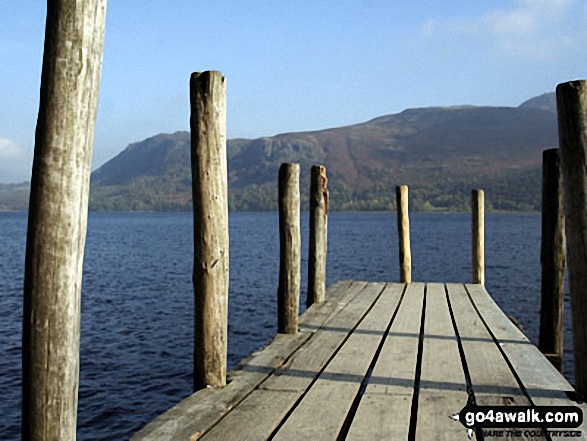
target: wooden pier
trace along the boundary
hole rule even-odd
[[[312,305],[300,318],[298,334],[278,334],[272,343],[243,362],[229,376],[229,385],[221,389],[208,388],[195,393],[138,432],[131,440],[230,440],[295,439],[404,440],[465,440],[469,437],[463,425],[449,417],[461,410],[472,394],[477,405],[578,405],[568,397],[575,391],[559,372],[503,313],[481,284],[399,283],[371,283],[356,281],[337,282],[328,289],[325,303]],[[515,439],[550,439],[543,436],[523,436]],[[583,424],[581,439],[587,439],[587,432]],[[526,430],[535,434],[540,429]]]
[[[299,164],[284,164],[280,176],[280,281],[278,296],[279,332],[272,343],[240,364],[236,370],[226,374],[228,271],[228,228],[225,79],[219,72],[207,72],[191,75],[191,142],[194,212],[194,387],[197,391],[134,435],[133,440],[345,440],[466,440],[472,435],[454,417],[466,404],[506,406],[579,406],[584,414],[587,406],[572,399],[576,392],[552,364],[501,311],[484,288],[484,264],[483,191],[474,190],[472,197],[472,264],[474,284],[411,283],[407,187],[397,188],[401,283],[337,282],[323,295],[326,268],[328,196],[325,167],[316,166],[312,185],[309,308],[300,318]],[[65,2],[49,2],[38,125],[36,135],[24,283],[22,440],[75,440],[79,366],[80,302],[92,142],[101,64],[106,0],[69,0]],[[559,367],[562,359],[562,287],[564,268],[564,234],[567,240],[577,394],[584,399],[587,389],[587,226],[587,81],[560,84],[557,90],[560,143],[560,170],[553,175],[559,184],[542,209],[553,214],[543,240],[543,286],[541,345],[546,355]],[[516,439],[554,439],[544,428],[522,430]],[[587,440],[585,423],[575,430]],[[564,182],[565,231],[561,215]],[[484,439],[483,431],[476,431],[476,439]]]

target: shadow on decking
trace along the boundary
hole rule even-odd
[[[351,332],[351,329],[325,326],[304,325],[300,328],[310,330],[322,330],[330,332],[335,332],[347,334]],[[465,337],[461,336],[461,341],[481,342],[495,344],[492,338]],[[383,336],[384,330],[375,330],[355,329],[352,333]],[[389,331],[388,337],[410,337],[418,340],[419,335],[415,333],[393,332]],[[425,339],[453,340],[456,342],[457,340],[455,336],[429,334],[425,334]],[[532,345],[531,341],[516,340],[502,339],[498,342],[503,343],[526,345]]]
[[[332,372],[324,372],[320,373],[316,371],[284,368],[276,368],[248,365],[242,367],[242,371],[267,374],[271,378],[282,376],[315,379],[319,376],[320,380],[336,382],[361,384],[364,379],[364,375],[347,374]],[[371,391],[371,393],[385,394],[393,392],[386,392],[384,386],[392,386],[413,389],[415,380],[410,378],[371,376],[368,385],[382,386],[380,391]],[[463,383],[421,380],[419,386],[420,392],[445,391],[461,391],[466,394],[466,386],[463,375]],[[489,394],[516,397],[523,397],[524,393],[518,387],[504,387],[492,385],[473,384],[473,392],[477,394]],[[565,395],[564,391],[553,389],[537,389],[527,388],[527,393],[536,398],[559,398]],[[270,387],[264,387],[262,383],[258,388],[266,390],[274,390]]]

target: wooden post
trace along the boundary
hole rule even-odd
[[[400,272],[400,281],[403,283],[411,283],[411,258],[410,235],[410,231],[408,205],[408,187],[404,185],[396,187],[397,222],[398,233],[399,237],[399,250]]]
[[[226,385],[228,289],[229,283],[229,251],[226,132],[226,88],[225,79],[219,71],[210,71],[202,73],[193,73],[190,78],[191,124],[191,156],[194,226],[194,263],[193,278],[195,302],[194,343],[194,391],[208,386],[221,387]]]
[[[300,204],[299,181],[299,164],[285,163],[280,166],[278,179],[279,195],[279,221],[280,243],[280,265],[278,295],[278,333],[296,333],[298,329],[298,321],[301,271],[300,230]]]
[[[310,204],[309,247],[307,308],[316,303],[321,303],[325,301],[326,279],[327,233],[328,193],[326,171],[325,167],[321,166],[312,166],[311,173]]]
[[[473,283],[485,285],[485,282],[484,242],[484,191],[479,189],[473,189],[471,198],[472,216],[472,261]]]
[[[104,39],[106,0],[50,0],[47,4],[47,15],[39,110],[35,138],[35,150],[31,183],[24,282],[22,374],[22,440],[76,440],[79,370],[80,313],[83,260],[86,234],[90,172]]]
[[[562,174],[558,149],[551,149],[543,151],[542,223],[541,264],[541,306],[540,325],[539,348],[558,370],[562,371],[563,343],[564,275],[565,267],[565,242],[564,219],[563,189]]]
[[[557,99],[560,152],[564,186],[564,202],[567,253],[572,316],[576,387],[578,395],[583,399],[587,398],[587,291],[587,226],[587,80],[559,84],[556,89]]]

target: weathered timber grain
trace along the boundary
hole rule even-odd
[[[280,264],[278,294],[278,333],[296,333],[298,329],[299,299],[300,295],[301,261],[300,216],[299,164],[285,163],[280,166],[278,181],[279,203]]]
[[[311,170],[310,203],[309,246],[308,273],[308,284],[307,299],[306,303],[308,307],[315,303],[320,303],[325,302],[326,277],[327,235],[328,195],[326,168],[322,166],[313,166]]]
[[[543,152],[542,222],[541,263],[541,306],[539,348],[545,354],[549,354],[549,359],[559,371],[562,369],[563,339],[564,280],[565,264],[565,245],[563,187],[560,157],[558,149],[550,149]]]
[[[195,302],[194,341],[194,391],[208,386],[221,387],[226,384],[228,288],[229,282],[229,246],[227,178],[226,129],[226,86],[225,79],[219,71],[209,71],[202,73],[193,73],[190,79],[191,125],[191,157],[194,227],[194,261],[193,278]]]
[[[411,283],[411,259],[410,236],[410,231],[408,207],[408,187],[404,185],[396,187],[397,224],[399,239],[400,282],[404,283]]]
[[[493,339],[489,331],[481,320],[471,298],[475,299],[473,292],[470,298],[464,286],[455,284],[446,284],[447,292],[450,299],[450,304],[461,343],[471,381],[471,388],[477,405],[484,406],[501,406],[505,405],[522,406],[527,406],[531,404],[518,382],[516,377],[504,359],[500,351],[501,341],[499,346]],[[531,432],[522,432],[522,436],[515,438],[522,440],[543,440],[548,439],[538,431]],[[475,284],[478,292],[485,292],[484,287],[480,284]],[[554,371],[554,368],[543,359],[542,364]],[[496,439],[510,439],[509,435],[495,438]],[[502,319],[509,320],[501,313]],[[487,321],[491,330],[491,322]],[[511,321],[509,326],[514,327]],[[535,369],[540,369],[535,366],[531,366]]]
[[[445,289],[443,285],[438,283],[428,283],[426,294],[426,307],[422,362],[419,390],[417,427],[415,436],[415,440],[444,440],[448,441],[466,439],[461,426],[455,425],[453,420],[447,417],[447,409],[461,409],[467,404],[466,380],[459,352],[457,340],[447,304]]]
[[[75,440],[78,398],[81,284],[86,232],[90,172],[104,39],[106,0],[48,0],[47,16],[38,118],[37,122],[29,210],[24,285],[22,373],[22,440]]]
[[[484,232],[484,191],[479,189],[473,189],[471,197],[472,223],[472,275],[473,283],[485,284]]]
[[[372,373],[371,380],[367,386],[359,404],[355,417],[346,438],[348,441],[365,439],[384,440],[397,440],[408,439],[412,399],[414,390],[420,327],[425,285],[421,283],[414,283],[407,286],[397,314],[394,319]]]
[[[207,388],[194,393],[160,416],[131,437],[131,440],[160,441],[196,440],[223,419],[221,426],[226,418],[231,419],[233,409],[252,393],[278,369],[283,366],[298,349],[313,341],[310,337],[322,326],[343,311],[348,303],[368,285],[364,282],[341,281],[328,287],[326,303],[313,305],[301,316],[299,323],[306,328],[295,335],[277,334],[269,346],[252,354],[240,363],[237,368],[228,374],[230,381],[225,388]],[[264,416],[254,412],[255,416],[264,420]],[[237,432],[234,437],[242,436],[242,432]]]
[[[272,439],[271,434],[296,402],[308,389],[322,370],[326,368],[333,353],[343,343],[355,324],[373,304],[383,288],[382,284],[363,284],[362,288],[369,285],[369,289],[354,289],[355,282],[350,289],[355,291],[350,303],[337,314],[331,317],[324,326],[317,330],[310,340],[265,382],[251,394],[204,437],[205,440],[230,440],[249,439],[253,440]],[[331,301],[329,297],[325,303],[313,305],[310,309],[327,305]],[[271,402],[271,407],[264,404],[265,399]],[[301,433],[299,439],[305,439]]]
[[[582,409],[584,416],[587,411],[587,404],[570,401],[568,396],[574,389],[556,368],[545,363],[544,358],[547,354],[543,354],[528,340],[529,339],[512,324],[493,300],[484,287],[477,285],[466,285],[467,289],[470,293],[478,310],[490,327],[513,368],[523,384],[534,405],[542,406],[577,405]],[[587,440],[587,420],[582,423],[576,430],[582,431],[581,437],[576,439]]]
[[[567,253],[572,315],[576,384],[578,395],[587,399],[587,232],[587,80],[559,84],[556,89],[558,114],[559,140],[564,187],[564,201]]]
[[[273,439],[278,440],[307,439],[337,439],[340,435],[345,419],[361,386],[361,382],[379,346],[400,299],[404,286],[397,284],[388,284],[376,301],[375,305],[358,325],[348,339],[321,373],[315,382]],[[364,439],[379,439],[375,437],[365,436]]]

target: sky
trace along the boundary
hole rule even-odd
[[[92,166],[95,170],[133,143],[161,133],[189,130],[189,78],[191,71],[220,70],[227,80],[227,122],[229,138],[255,138],[289,132],[325,129],[352,124],[415,107],[462,105],[516,106],[534,96],[554,91],[558,83],[587,77],[587,0],[243,0],[176,0],[170,1],[108,0],[102,76]],[[40,0],[0,0],[0,183],[30,180],[39,94],[47,3]]]

